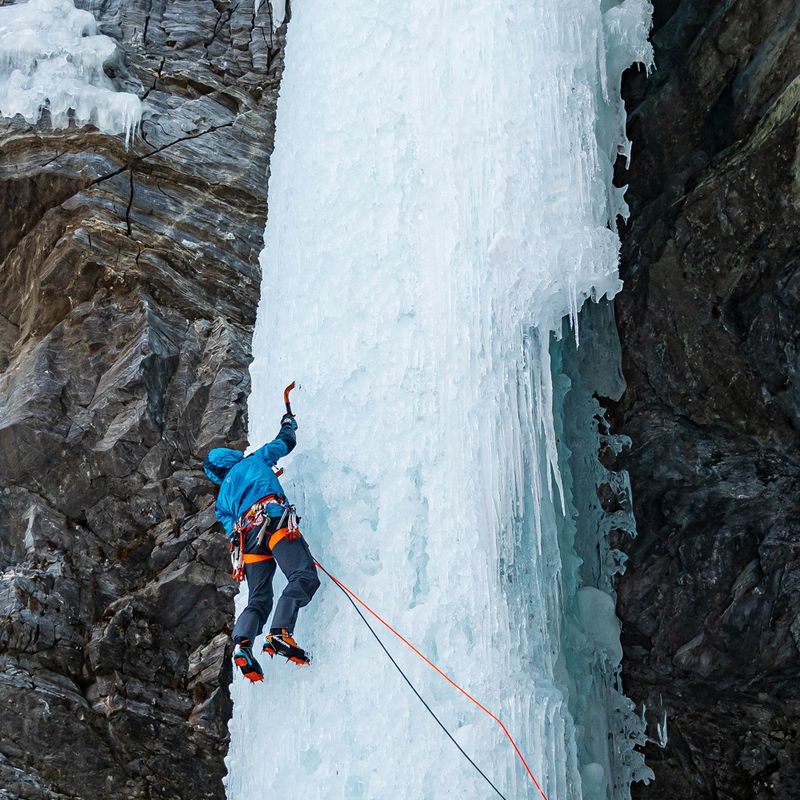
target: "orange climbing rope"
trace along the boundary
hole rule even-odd
[[[315,560],[315,565],[349,596],[365,609],[372,616],[400,640],[462,694],[497,723],[509,741],[542,799],[548,800],[547,796],[541,787],[512,736],[501,720],[452,679],[379,615],[368,606],[359,596],[322,566],[319,562]]]

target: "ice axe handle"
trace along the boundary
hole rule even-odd
[[[285,388],[284,393],[284,401],[286,409],[286,413],[294,417],[292,410],[289,398],[289,393],[295,388],[296,384],[294,381]]]

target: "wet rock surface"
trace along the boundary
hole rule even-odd
[[[798,331],[800,319],[800,6],[793,0],[750,1],[656,0],[654,40],[657,70],[652,76],[628,73],[624,85],[634,157],[631,172],[619,175],[630,187],[631,222],[623,230],[623,292],[616,303],[628,392],[613,410],[617,430],[630,435],[635,445],[622,464],[630,471],[639,538],[624,546],[631,560],[618,588],[623,632],[625,693],[647,704],[654,720],[662,708],[668,715],[667,747],[648,746],[648,759],[657,781],[634,789],[637,798],[796,798],[800,781],[800,461],[798,446]]]
[[[145,99],[145,116],[134,146],[88,127],[57,130],[0,118],[0,491],[0,798],[221,798],[230,714],[228,641],[234,594],[224,536],[214,524],[212,487],[202,474],[201,459],[211,445],[245,446],[251,336],[259,294],[259,269],[283,32],[274,34],[266,1],[256,13],[253,2],[108,1],[75,3],[95,13],[102,32],[119,41],[122,55],[111,71],[118,86]]]

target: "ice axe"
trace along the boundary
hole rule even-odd
[[[286,410],[286,414],[294,418],[289,398],[289,393],[297,386],[294,380],[284,389],[284,401]],[[274,474],[279,477],[283,474],[283,468],[276,465],[272,467]]]
[[[284,389],[284,401],[286,409],[286,413],[291,416],[295,416],[292,411],[290,402],[289,397],[290,392],[297,386],[294,380]]]
[[[291,407],[289,396],[290,392],[296,387],[296,382],[292,381],[289,385],[285,387],[283,396],[287,415],[294,417]],[[264,521],[259,528],[257,535],[257,546],[261,546],[266,532],[266,528],[269,521],[269,517],[265,517]],[[293,507],[289,506],[284,511],[279,523],[279,529],[282,525],[290,509],[293,514]],[[276,477],[280,477],[283,473],[284,469],[275,465],[271,466]]]

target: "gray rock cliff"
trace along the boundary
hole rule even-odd
[[[635,445],[622,464],[630,471],[639,538],[624,546],[631,559],[619,586],[619,613],[623,621],[625,693],[668,715],[668,746],[647,748],[657,781],[634,792],[637,798],[782,798],[797,798],[800,787],[800,458],[798,449],[800,293],[800,8],[794,0],[656,0],[654,35],[657,70],[649,77],[631,72],[624,82],[633,152],[632,171],[619,177],[630,186],[631,221],[623,230],[623,291],[616,304],[628,393],[613,410],[617,430],[630,435]]]
[[[46,120],[30,126],[20,118],[0,119],[0,470],[0,798],[221,798],[230,712],[228,639],[234,594],[224,536],[214,524],[212,487],[202,474],[201,459],[210,445],[245,445],[250,346],[260,284],[259,258],[266,214],[267,175],[282,57],[283,30],[274,34],[268,2],[212,0],[111,0],[76,4],[96,14],[101,31],[120,42],[120,58],[107,70],[118,86],[145,100],[145,115],[135,144],[127,151],[122,138],[104,135],[89,127],[52,130]]]

